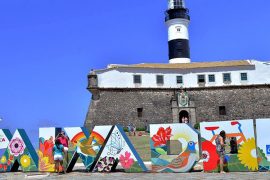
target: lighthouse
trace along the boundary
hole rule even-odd
[[[168,36],[169,58],[169,62],[172,63],[189,63],[191,62],[190,58],[189,37],[188,27],[190,22],[189,10],[186,8],[184,0],[168,0],[168,8],[166,12],[166,16],[165,21],[168,28]]]

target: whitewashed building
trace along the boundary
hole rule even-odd
[[[253,60],[244,60],[240,61],[209,62],[198,63],[176,64],[146,64],[124,65],[109,65],[107,69],[101,70],[96,70],[95,72],[98,77],[98,87],[101,88],[182,88],[208,87],[219,86],[229,86],[247,85],[270,84],[270,63]]]

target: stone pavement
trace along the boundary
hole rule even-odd
[[[108,174],[101,173],[97,173],[75,172],[69,173],[67,174],[59,175],[52,173],[26,173],[17,172],[15,173],[4,173],[0,174],[0,179],[21,179],[19,180],[26,179],[65,179],[84,180],[84,179],[113,180],[132,179],[147,180],[178,179],[212,179],[216,180],[221,179],[227,179],[225,180],[238,179],[240,180],[245,179],[255,180],[262,179],[270,179],[270,172],[242,172],[221,174],[215,173],[191,172],[193,173],[106,173]]]

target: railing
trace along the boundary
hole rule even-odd
[[[167,11],[166,11],[165,15],[166,15],[165,19],[166,21],[172,19],[181,18],[190,20],[190,17],[188,13],[189,12],[188,9],[171,9]]]

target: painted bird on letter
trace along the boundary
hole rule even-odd
[[[91,156],[96,156],[97,154],[95,150],[94,149],[95,146],[99,146],[101,145],[97,142],[94,143],[94,141],[93,143],[94,137],[90,137],[88,138],[81,141],[83,142],[78,141],[78,142],[75,143],[77,144],[74,143],[76,147],[79,147],[81,152],[84,154]]]
[[[171,161],[171,162],[167,167],[171,168],[172,169],[176,172],[188,172],[192,168],[194,164],[197,160],[196,151],[195,147],[196,143],[192,141],[189,141],[186,150],[182,153],[176,158]]]

